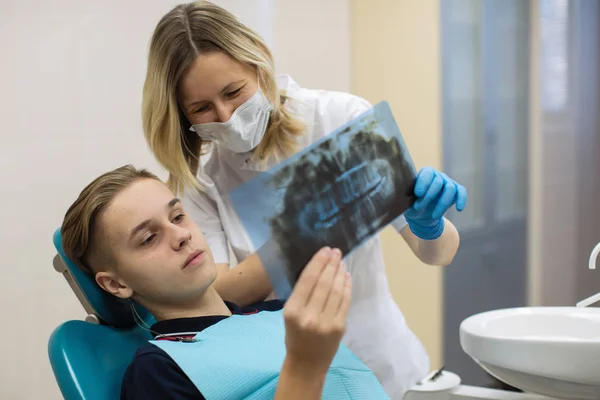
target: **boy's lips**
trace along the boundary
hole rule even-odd
[[[182,268],[183,269],[184,269],[192,265],[194,265],[198,264],[202,262],[204,258],[204,251],[200,250],[196,250],[189,255],[184,264]]]

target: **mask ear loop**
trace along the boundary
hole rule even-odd
[[[260,75],[259,71],[260,71],[259,67],[257,65],[257,92],[260,91],[263,93],[263,98],[265,95],[266,94],[262,91],[261,86],[261,82]],[[260,158],[260,161],[263,165],[264,167],[265,163],[264,156]],[[273,107],[273,106],[269,100],[268,99],[266,100],[270,103],[271,109],[272,110],[268,113],[271,115]]]
[[[179,120],[182,121],[185,120],[189,124],[188,131],[192,132],[196,132],[196,131],[191,123],[187,118],[179,106],[178,107],[178,112]],[[179,139],[182,141],[183,145],[188,153],[189,154],[194,158],[199,161],[199,156],[196,155],[190,150],[186,140],[182,137]],[[183,126],[182,129],[181,136],[185,135],[184,129],[185,131],[185,126]],[[203,141],[205,141],[204,138]],[[180,123],[181,126],[181,121]]]
[[[257,66],[257,89],[260,90],[261,90],[261,86],[259,69]]]

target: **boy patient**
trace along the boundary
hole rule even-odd
[[[121,399],[328,399],[388,399],[373,373],[340,342],[344,333],[351,292],[350,278],[341,261],[342,255],[338,249],[323,248],[310,260],[286,303],[278,300],[260,303],[244,310],[220,298],[212,285],[216,278],[216,268],[211,252],[199,227],[187,216],[182,204],[156,176],[147,171],[125,166],[100,176],[87,186],[67,212],[61,230],[64,251],[79,267],[93,276],[100,287],[114,296],[135,301],[150,311],[158,322],[149,328],[154,338],[137,351],[123,378]]]

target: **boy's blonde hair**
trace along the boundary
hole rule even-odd
[[[95,274],[101,266],[101,262],[110,260],[110,252],[104,247],[101,239],[98,234],[97,225],[102,214],[120,192],[136,181],[142,179],[151,179],[160,180],[157,176],[144,169],[139,170],[130,165],[127,165],[101,175],[85,187],[76,200],[67,211],[61,228],[62,246],[65,253],[79,268],[88,273]]]
[[[184,73],[199,55],[214,52],[223,52],[239,62],[256,69],[263,92],[273,106],[265,136],[253,153],[253,157],[266,161],[271,157],[290,156],[296,149],[295,137],[304,133],[304,125],[282,106],[287,97],[277,89],[272,54],[260,36],[242,23],[228,11],[207,1],[178,5],[160,20],[152,36],[149,52],[147,73],[144,86],[142,108],[143,130],[148,144],[157,159],[170,173],[168,184],[173,193],[180,194],[186,187],[201,188],[196,177],[203,145],[202,139],[194,132],[189,131],[190,124],[178,105],[176,91]]]

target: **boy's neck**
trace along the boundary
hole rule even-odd
[[[207,316],[231,316],[231,312],[223,300],[211,285],[200,297],[193,299],[188,303],[175,307],[170,306],[161,310],[156,310],[153,314],[158,322],[159,321],[182,318],[189,318]]]

